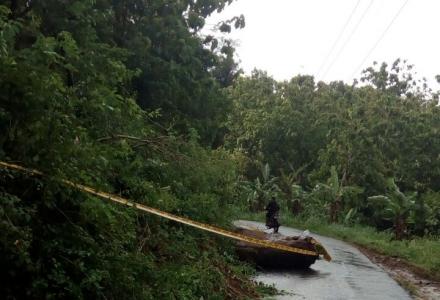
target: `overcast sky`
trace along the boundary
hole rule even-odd
[[[207,21],[208,27],[220,20],[242,14],[246,17],[246,28],[231,33],[230,37],[237,41],[237,52],[243,69],[247,74],[254,68],[266,70],[277,79],[288,79],[298,74],[311,74],[320,80],[343,80],[351,82],[352,78],[358,78],[362,69],[371,65],[373,61],[384,62],[391,62],[400,57],[415,65],[415,71],[422,77],[426,77],[436,90],[439,86],[435,83],[434,76],[440,73],[440,40],[439,36],[440,22],[440,0],[285,0],[237,0],[221,13],[211,16]]]

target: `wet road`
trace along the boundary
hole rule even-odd
[[[321,260],[316,261],[309,270],[298,271],[266,272],[261,272],[256,276],[256,280],[271,285],[273,283],[278,290],[284,290],[287,294],[276,296],[275,299],[326,299],[331,300],[354,299],[358,300],[363,299],[385,300],[389,299],[398,300],[411,299],[408,293],[403,289],[379,267],[374,264],[358,250],[350,245],[344,242],[312,233],[311,235],[323,244],[332,257],[332,261],[328,262]],[[298,235],[302,232],[292,228],[281,227],[279,231],[285,235]],[[237,221],[260,229],[266,229],[262,223],[246,221]]]

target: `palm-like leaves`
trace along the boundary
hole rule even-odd
[[[330,201],[330,222],[336,222],[343,205],[342,200],[343,196],[349,194],[354,195],[358,194],[363,191],[359,187],[351,186],[343,186],[340,182],[335,166],[332,166],[330,171],[331,175],[328,180],[327,184],[319,183],[315,188],[322,190],[327,196]]]
[[[297,170],[287,174],[281,169],[281,176],[278,178],[281,190],[283,191],[286,197],[288,207],[292,214],[297,215],[303,210],[303,201],[305,197],[305,193],[302,187],[298,183],[297,185],[298,179],[298,174],[302,171],[304,167],[302,167]],[[294,169],[291,167],[292,171]]]
[[[266,164],[261,166],[261,180],[259,176],[253,181],[247,183],[246,189],[248,194],[247,199],[249,206],[252,210],[263,210],[265,203],[274,193],[278,193],[280,189],[276,183],[278,177],[272,177],[270,174],[270,168],[268,164]]]
[[[369,197],[368,200],[375,209],[375,214],[385,220],[389,220],[393,222],[396,239],[402,239],[407,227],[408,219],[412,210],[415,208],[415,198],[418,194],[414,193],[406,196],[398,187],[392,178],[387,181],[388,194],[384,195],[380,195]]]

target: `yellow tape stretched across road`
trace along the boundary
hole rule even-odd
[[[78,190],[83,191],[96,196],[134,208],[143,211],[175,221],[184,224],[227,237],[237,240],[260,246],[285,251],[305,255],[314,256],[318,256],[319,252],[289,246],[282,244],[254,238],[233,232],[214,226],[191,220],[190,219],[174,215],[154,208],[143,205],[115,195],[99,191],[93,188],[64,179],[60,179],[61,182]],[[37,170],[27,168],[14,164],[3,162],[0,161],[0,167],[16,170],[36,175],[45,176],[45,174]],[[324,249],[324,257],[327,261],[331,259]]]

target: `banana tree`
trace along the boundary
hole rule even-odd
[[[305,197],[305,193],[302,187],[297,184],[298,180],[298,176],[299,172],[301,172],[303,168],[299,168],[296,172],[294,172],[287,174],[281,169],[281,175],[279,178],[279,182],[281,190],[284,193],[287,200],[287,205],[289,209],[293,215],[297,215],[302,212],[304,208],[303,202]]]
[[[265,204],[274,194],[278,194],[280,190],[277,184],[276,185],[277,177],[270,176],[270,168],[268,164],[266,164],[261,166],[261,177],[257,177],[254,181],[248,183],[248,195],[247,200],[249,207],[252,211],[260,211],[264,209]]]
[[[359,187],[351,186],[343,186],[339,179],[335,166],[332,166],[330,171],[331,175],[326,184],[320,183],[317,185],[315,189],[320,190],[326,195],[326,198],[329,203],[329,212],[330,222],[334,223],[338,221],[338,218],[343,208],[343,199],[344,195],[350,194],[355,195],[360,193],[363,191]]]
[[[387,181],[387,189],[388,191],[386,195],[380,195],[368,197],[368,200],[372,205],[375,210],[375,214],[385,220],[389,220],[393,222],[394,233],[397,240],[402,240],[406,233],[408,225],[408,220],[415,207],[415,199],[418,194],[414,193],[406,196],[398,187],[392,178]]]

